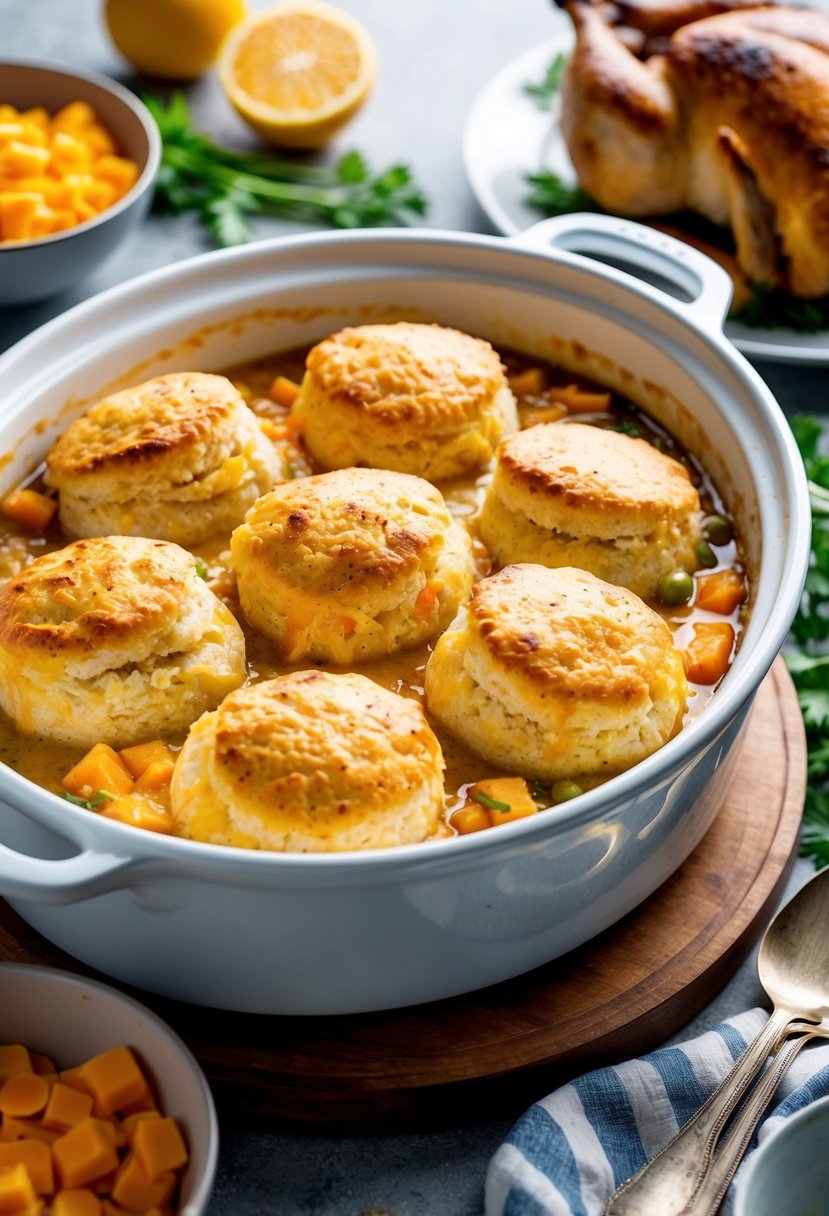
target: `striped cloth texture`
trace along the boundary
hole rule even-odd
[[[622,1064],[585,1074],[536,1103],[520,1118],[493,1157],[486,1178],[486,1216],[599,1216],[613,1191],[662,1147],[715,1089],[769,1015],[756,1008],[723,1023],[699,1037]],[[785,1119],[815,1099],[829,1095],[829,1042],[804,1047],[776,1094],[736,1178],[735,1185],[754,1148],[777,1130]],[[734,1183],[720,1212],[732,1211]]]

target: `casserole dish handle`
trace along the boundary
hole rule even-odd
[[[519,248],[548,249],[552,246],[568,252],[591,254],[603,259],[625,263],[647,275],[655,275],[685,292],[691,299],[677,301],[679,308],[693,315],[697,323],[709,330],[721,331],[733,295],[733,283],[727,272],[712,259],[692,246],[656,229],[619,217],[590,213],[572,213],[544,220],[509,240]]]
[[[7,899],[24,901],[41,905],[59,905],[91,897],[122,887],[124,872],[136,864],[136,859],[84,848],[76,855],[63,859],[46,859],[30,856],[0,843],[0,894]]]

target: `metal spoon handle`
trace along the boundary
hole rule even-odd
[[[756,1128],[773,1096],[802,1047],[817,1036],[810,1032],[788,1041],[778,1052],[773,1064],[751,1093],[723,1139],[709,1171],[691,1202],[683,1211],[682,1216],[712,1216],[718,1210],[730,1183],[747,1149]]]
[[[666,1146],[635,1175],[616,1190],[605,1207],[603,1216],[679,1216],[693,1197],[710,1164],[714,1150],[725,1123],[752,1083],[793,1017],[792,1011],[775,1008],[769,1020],[735,1063],[728,1075],[700,1109],[693,1115]]]

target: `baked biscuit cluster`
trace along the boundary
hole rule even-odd
[[[278,376],[272,401],[283,409],[280,422],[260,418],[226,377],[193,372],[171,374],[103,398],[65,431],[47,455],[45,485],[58,492],[60,523],[75,542],[35,559],[0,592],[0,704],[22,732],[107,753],[75,766],[71,788],[111,818],[143,822],[129,807],[141,796],[162,798],[164,814],[143,825],[213,844],[291,851],[371,849],[416,842],[445,831],[444,752],[421,704],[387,689],[363,672],[315,670],[314,664],[350,669],[429,645],[422,700],[447,745],[455,740],[506,776],[478,781],[477,827],[507,821],[581,792],[582,785],[621,772],[661,747],[681,728],[689,691],[683,658],[663,617],[647,604],[667,580],[689,579],[710,550],[697,491],[684,465],[640,438],[578,422],[545,422],[519,432],[517,404],[499,357],[489,344],[452,329],[406,322],[348,328],[313,347],[301,386]],[[482,487],[493,466],[480,517],[464,522],[451,513],[436,483],[475,477]],[[207,585],[207,566],[180,546],[227,542],[223,577]],[[242,628],[280,667],[303,667],[256,683]],[[25,510],[50,514],[55,502],[24,487],[14,493]],[[123,770],[115,797],[94,783]],[[571,404],[594,405],[599,397],[567,388]],[[549,783],[534,802],[525,778]],[[177,757],[165,742],[189,732]],[[484,545],[495,572],[481,578]],[[726,666],[734,643],[733,629],[723,651]]]

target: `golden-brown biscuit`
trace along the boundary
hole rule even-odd
[[[406,474],[366,468],[353,468],[284,483],[256,502],[231,538],[231,551],[242,609],[250,622],[278,644],[283,660],[293,662],[308,658],[346,665],[387,655],[435,637],[445,628],[469,593],[475,574],[470,534],[450,517],[440,492],[424,480]]]
[[[655,598],[659,577],[678,569],[693,570],[698,564],[694,548],[701,538],[700,500],[684,466],[643,440],[585,424],[552,423],[536,426],[505,439],[497,449],[495,473],[478,522],[479,535],[497,563],[536,562],[550,567],[575,566],[629,589],[646,599]]]
[[[198,575],[193,557],[181,547],[165,541],[116,536],[81,540],[38,558],[0,590],[0,705],[22,731],[85,747],[100,742],[118,746],[184,730],[205,710],[211,708],[246,678],[244,639],[236,619]]]
[[[682,658],[663,619],[627,589],[611,585],[582,570],[526,564],[511,566],[475,585],[470,602],[438,642],[426,668],[426,694],[428,711],[464,742],[490,762],[529,777],[547,780],[585,776],[608,776],[624,770],[661,747],[679,728],[686,703],[687,685]]]
[[[419,705],[385,689],[359,674],[301,671],[247,687],[229,695],[216,711],[204,715],[192,728],[177,761],[171,789],[171,806],[178,834],[209,843],[294,852],[375,849],[421,841],[437,829],[443,813],[443,759],[440,746]]]
[[[271,488],[281,475],[282,461],[238,391],[224,376],[196,372],[167,374],[102,399],[67,429],[47,455],[46,483],[60,491],[60,523],[73,536],[144,535],[190,545],[234,528],[257,497]]]
[[[516,404],[499,357],[489,343],[447,327],[404,322],[350,327],[320,342],[307,356],[307,369],[292,411],[302,422],[304,441],[311,455],[326,469],[365,465],[413,474],[437,481],[470,473],[488,463],[500,438],[518,428]]]

